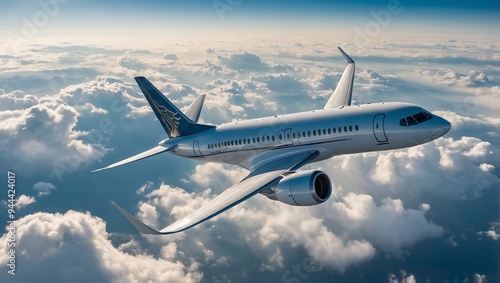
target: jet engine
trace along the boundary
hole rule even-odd
[[[273,194],[267,196],[270,198],[278,200],[289,205],[300,206],[307,206],[316,205],[325,202],[330,197],[332,190],[331,182],[328,176],[324,172],[317,170],[310,170],[306,171],[291,174],[283,178],[278,184]]]

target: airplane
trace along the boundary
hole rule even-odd
[[[205,162],[213,162],[237,165],[248,170],[250,174],[189,215],[160,230],[155,229],[145,224],[113,202],[115,206],[141,233],[157,235],[178,233],[204,222],[258,194],[262,194],[272,200],[295,206],[308,206],[320,204],[328,200],[332,192],[331,181],[327,174],[319,170],[299,170],[304,165],[328,159],[338,155],[399,149],[423,144],[445,135],[451,129],[451,124],[446,120],[414,104],[398,102],[387,102],[352,105],[352,94],[355,70],[355,62],[339,47],[340,52],[348,63],[335,90],[322,109],[304,112],[225,123],[217,126],[198,123],[205,95],[198,96],[184,113],[180,110],[149,81],[143,77],[134,77],[137,83],[167,134],[168,138],[159,142],[157,146],[144,152],[92,172],[108,169],[166,152],[179,156]]]

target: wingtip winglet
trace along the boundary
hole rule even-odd
[[[134,226],[138,231],[144,234],[158,235],[165,234],[161,232],[154,229],[140,221],[129,213],[114,202],[112,202],[112,203]]]
[[[345,53],[342,48],[338,47],[339,50],[349,64],[353,64],[355,63],[350,56]]]

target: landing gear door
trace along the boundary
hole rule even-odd
[[[374,135],[376,139],[379,143],[387,143],[388,141],[384,128],[385,114],[379,114],[374,117],[373,122],[373,129]]]

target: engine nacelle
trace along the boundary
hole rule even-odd
[[[274,197],[278,200],[289,205],[300,206],[307,206],[316,205],[324,202],[331,196],[332,188],[330,179],[324,172],[317,170],[309,170],[291,174],[285,177],[280,181],[275,189]]]

